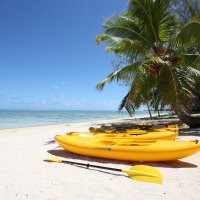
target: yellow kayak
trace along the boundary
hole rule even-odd
[[[195,141],[176,141],[170,140],[172,141],[164,140],[143,140],[117,139],[91,138],[75,136],[65,135],[56,135],[55,140],[60,146],[66,150],[74,153],[83,155],[88,156],[103,158],[120,160],[139,161],[166,161],[179,159],[190,156],[200,151],[200,145],[197,140]]]
[[[104,133],[96,132],[98,133],[86,132],[69,132],[65,135],[77,136],[88,137],[105,138],[114,138],[118,139],[122,138],[122,139],[126,138],[129,139],[148,140],[148,139],[150,140],[154,139],[159,140],[171,140],[175,139],[178,135],[178,131],[177,130],[171,131],[161,131],[163,132],[155,131],[151,131],[149,130],[147,131],[134,132],[130,133],[130,132],[124,133],[118,132],[120,133]]]

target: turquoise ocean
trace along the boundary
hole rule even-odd
[[[17,128],[33,126],[49,125],[56,124],[61,124],[75,122],[81,122],[99,120],[110,119],[123,118],[130,117],[128,113],[125,111],[122,112],[106,110],[30,110],[0,109],[0,129]],[[138,116],[144,115],[148,115],[148,111],[137,111],[133,117]]]

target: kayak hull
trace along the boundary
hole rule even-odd
[[[88,156],[103,158],[120,160],[135,161],[166,161],[175,160],[187,157],[192,155],[196,153],[200,150],[200,144],[195,141],[187,141],[183,142],[179,141],[157,140],[145,140],[115,139],[88,138],[76,136],[62,135],[55,136],[55,141],[63,148],[68,151],[78,154]]]

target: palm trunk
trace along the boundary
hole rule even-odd
[[[160,118],[160,113],[158,109],[158,115]]]
[[[176,113],[179,119],[186,124],[191,128],[199,128],[200,126],[200,118],[199,114],[198,116],[191,116],[183,112],[179,111],[176,112]]]
[[[152,120],[152,116],[149,104],[147,101],[147,106],[150,117]]]

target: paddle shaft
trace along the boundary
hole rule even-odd
[[[64,161],[62,160],[63,163],[72,164],[78,165],[85,166],[88,168],[91,167],[105,169],[109,170],[122,172],[122,170],[120,169],[113,168],[100,166],[94,165],[92,165],[88,163],[87,164],[74,162],[68,161]]]
[[[115,171],[127,173],[127,174],[130,178],[134,180],[146,182],[157,183],[162,184],[163,181],[161,173],[156,169],[152,167],[143,165],[136,165],[132,167],[128,170],[124,169],[119,169],[107,167],[105,167],[94,165],[87,164],[74,162],[62,160],[57,158],[47,158],[49,159],[44,159],[44,161],[49,162],[55,162],[64,163],[75,165],[86,166],[87,168],[91,167],[98,168]]]

